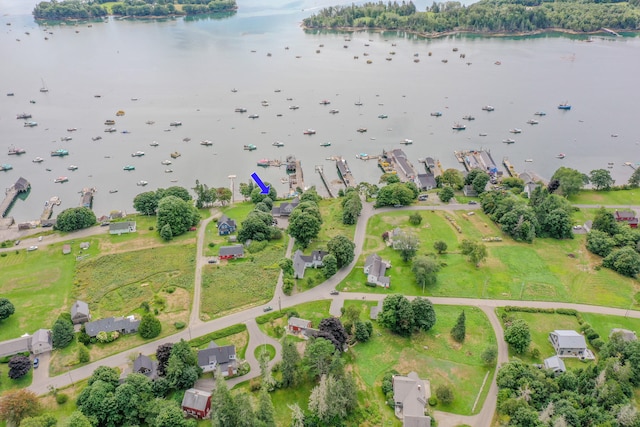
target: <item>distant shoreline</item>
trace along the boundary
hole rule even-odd
[[[76,18],[65,18],[57,19],[39,18],[34,16],[34,20],[37,22],[42,21],[50,21],[80,23],[89,22],[87,23],[96,22],[108,22],[108,18],[114,18],[114,20],[123,20],[138,19],[142,20],[165,19],[174,19],[180,17],[194,17],[212,14],[223,14],[237,12],[238,8],[237,6],[233,8],[219,11],[212,11],[201,13],[191,14],[183,13],[179,13],[164,15],[140,16],[136,15],[132,16],[124,15],[117,15],[111,14],[104,16],[92,18],[86,18],[82,19]]]
[[[379,33],[384,32],[398,31],[416,35],[423,38],[432,39],[440,38],[458,34],[465,34],[478,35],[490,37],[522,37],[533,36],[548,33],[558,33],[574,35],[586,35],[607,34],[607,32],[601,29],[594,31],[586,32],[560,28],[548,28],[525,32],[499,32],[483,31],[461,30],[455,30],[433,33],[427,33],[401,29],[372,28],[354,27],[337,27],[333,28],[317,27],[308,27],[301,23],[303,30],[311,31],[316,30],[324,30],[350,32],[364,32],[366,31]],[[638,33],[640,30],[620,30],[614,29],[614,31],[629,32]]]

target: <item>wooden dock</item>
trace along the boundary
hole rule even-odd
[[[297,188],[300,188],[303,192],[305,188],[304,183],[303,172],[301,166],[301,162],[293,156],[288,156],[286,168],[289,175],[289,187],[292,192],[297,192]]]
[[[503,160],[503,164],[509,176],[514,177],[518,177],[518,174],[515,169],[513,165],[509,160],[508,157],[504,157]]]
[[[54,206],[58,206],[62,203],[58,196],[52,196],[49,201],[45,202],[45,205],[42,213],[40,219],[41,222],[50,219],[52,215]]]
[[[403,150],[399,149],[394,149],[390,151],[383,151],[382,160],[378,163],[385,173],[396,173],[401,182],[413,181],[417,176],[417,172],[407,157]],[[388,166],[384,167],[382,166],[388,163]]]
[[[95,192],[97,191],[96,188],[84,188],[81,192],[80,191],[81,195],[80,206],[83,207],[92,208],[92,205]]]
[[[345,159],[339,156],[336,161],[336,166],[340,177],[343,182],[347,188],[356,188],[357,184],[355,180]]]
[[[15,200],[20,193],[27,192],[31,187],[29,182],[24,178],[20,177],[15,184],[5,190],[5,198],[0,204],[0,218],[4,218],[6,216]]]
[[[316,165],[315,168],[316,172],[318,172],[323,183],[330,197],[333,198],[335,197],[332,192],[327,179],[324,173],[323,166],[321,165]]]
[[[476,170],[483,170],[491,175],[496,173],[501,174],[497,170],[496,164],[488,150],[468,150],[464,151],[453,151],[458,161],[463,164],[467,171]]]

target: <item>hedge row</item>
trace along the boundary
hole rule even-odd
[[[227,336],[232,335],[246,331],[247,328],[245,324],[236,324],[231,326],[208,334],[194,339],[189,342],[192,347],[199,347],[205,344]]]
[[[562,308],[541,308],[529,307],[509,306],[505,306],[504,309],[505,312],[519,312],[538,313],[557,314],[574,316],[578,317],[579,315],[578,311],[574,309]]]
[[[264,324],[273,320],[278,319],[285,316],[287,313],[283,311],[272,311],[272,312],[256,317],[256,320],[257,324]]]

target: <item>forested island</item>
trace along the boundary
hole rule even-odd
[[[317,13],[303,20],[303,27],[307,29],[367,29],[404,31],[429,36],[458,31],[498,34],[530,33],[548,30],[556,30],[582,33],[600,31],[603,27],[619,31],[640,29],[640,0],[621,1],[615,0],[575,0],[555,1],[533,0],[481,0],[466,7],[455,1],[435,3],[424,11],[418,11],[412,2],[366,3],[362,5],[338,6],[324,8]]]
[[[233,12],[237,10],[236,0],[126,0],[113,3],[106,0],[91,0],[86,2],[75,0],[67,0],[59,1],[53,0],[49,2],[44,1],[37,4],[33,12],[35,19],[54,20],[61,20],[94,19],[111,15],[123,17],[155,17],[202,14],[206,13]]]

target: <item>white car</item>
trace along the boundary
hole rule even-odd
[[[31,246],[27,248],[27,251],[34,251],[38,249],[38,246]]]

